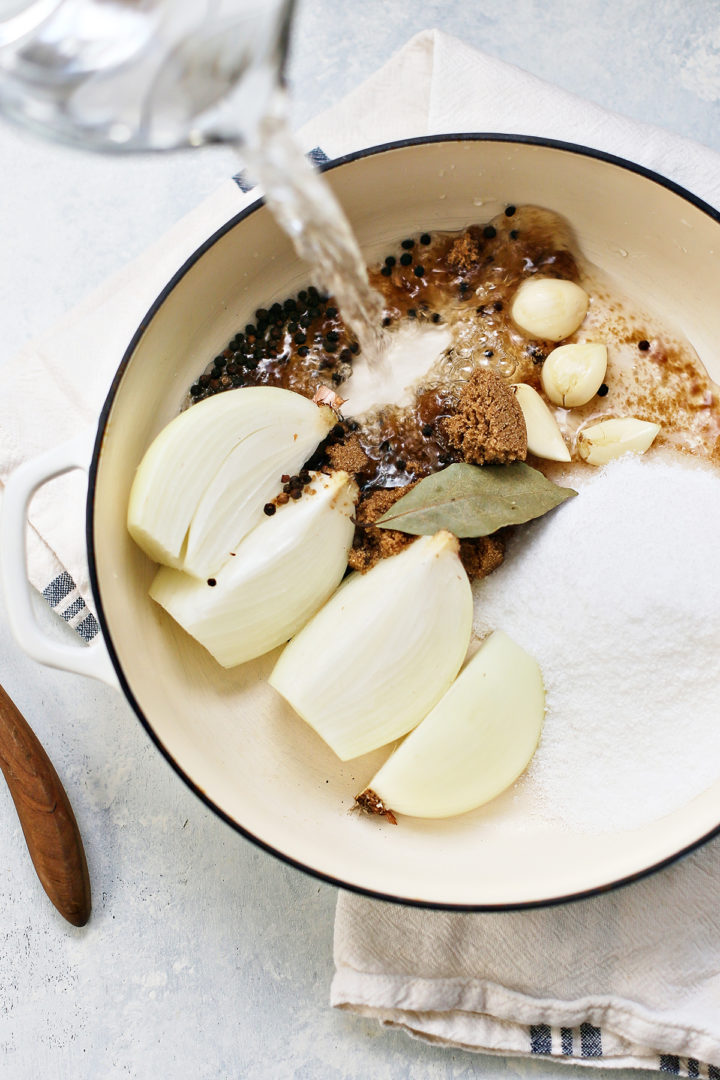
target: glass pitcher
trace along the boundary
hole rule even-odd
[[[245,143],[250,139],[282,77],[294,0],[25,0],[0,0],[0,112],[41,134],[84,148],[106,151],[167,150],[219,142]]]

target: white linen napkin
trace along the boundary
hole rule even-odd
[[[715,841],[663,873],[611,894],[561,907],[506,914],[450,914],[390,905],[341,892],[336,920],[333,1004],[396,1025],[427,1040],[486,1052],[535,1055],[594,1065],[643,1067],[720,1080],[720,841]],[[720,157],[708,149],[657,128],[632,122],[550,86],[435,30],[415,36],[391,61],[339,104],[302,129],[301,138],[321,158],[400,138],[457,131],[522,133],[576,142],[628,158],[668,176],[716,206],[720,206]],[[254,198],[229,180],[157,244],[90,297],[0,373],[0,482],[21,462],[94,425],[116,367],[134,331],[158,292],[199,243]],[[30,576],[49,601],[89,641],[99,630],[91,611],[84,551],[84,492],[76,475],[54,482],[41,491],[31,506]]]

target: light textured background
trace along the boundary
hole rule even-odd
[[[53,911],[34,875],[8,793],[0,786],[0,910],[0,1078],[11,1080],[101,1080],[124,1077],[194,1080],[316,1078],[339,1080],[458,1080],[465,1077],[582,1077],[585,1070],[535,1061],[508,1060],[441,1050],[328,1009],[335,890],[285,866],[236,836],[189,793],[156,752],[122,699],[97,684],[41,668],[18,652],[0,611],[0,679],[40,736],[66,784],[84,835],[94,890],[94,915],[87,929],[74,931]],[[301,0],[289,68],[298,125],[341,97],[420,29],[434,26],[608,107],[673,129],[720,149],[720,4],[715,0],[632,0],[628,2],[548,0],[374,0],[340,4],[333,0]],[[134,161],[88,157],[41,143],[3,125],[0,129],[0,294],[2,306],[1,359],[9,364],[19,345],[43,329],[105,277],[142,250],[238,167],[230,150]],[[67,633],[38,603],[38,611],[51,632]]]

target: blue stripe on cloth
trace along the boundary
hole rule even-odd
[[[90,613],[75,627],[76,631],[85,641],[89,642],[93,640],[99,632],[100,628],[96,618],[92,613]]]
[[[242,192],[247,193],[255,187],[255,182],[248,178],[246,170],[243,170],[232,177]],[[307,156],[312,163],[317,166],[324,164],[330,160],[327,155],[320,147],[316,147],[308,152]]]
[[[570,1028],[561,1027],[561,1051],[563,1056],[572,1056],[573,1052],[573,1044],[574,1040],[573,1035],[573,1030]]]
[[[65,598],[76,591],[76,585],[68,571],[63,571],[42,590],[42,595],[48,603],[65,621],[70,622],[78,616],[82,616],[73,628],[86,643],[91,642],[100,632],[99,624],[94,614],[87,610],[85,602],[82,598],[77,596],[64,610],[59,611],[59,606]]]
[[[588,1023],[580,1024],[581,1057],[585,1058],[602,1056],[602,1042],[600,1029]]]
[[[310,160],[317,166],[327,163],[330,160],[327,154],[319,147],[315,147],[307,155]]]
[[[77,597],[65,610],[61,612],[62,617],[67,621],[70,621],[86,606],[84,601],[81,597]]]
[[[67,571],[63,571],[44,589],[42,594],[51,607],[55,607],[70,593],[75,589],[75,584],[70,575]]]
[[[550,1055],[552,1052],[552,1034],[550,1026],[542,1024],[530,1026],[530,1045],[531,1053],[536,1054]]]
[[[680,1060],[678,1056],[672,1055],[660,1055],[659,1070],[668,1073],[679,1075],[680,1071]]]
[[[687,1062],[687,1074],[689,1078],[697,1078],[700,1076],[699,1067],[699,1062],[695,1059],[689,1058]]]

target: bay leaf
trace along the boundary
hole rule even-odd
[[[557,486],[537,470],[520,461],[509,464],[479,466],[463,463],[456,463],[423,479],[406,495],[401,498],[374,524],[383,528],[398,530],[415,535],[431,535],[445,528],[460,538],[487,536],[505,526],[522,523],[543,515],[577,493],[573,489]]]

